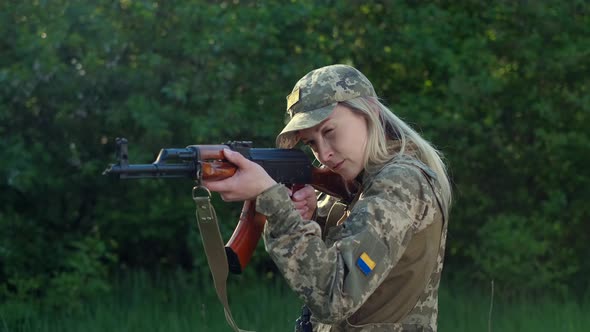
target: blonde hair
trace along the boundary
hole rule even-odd
[[[446,217],[452,201],[452,194],[451,187],[446,167],[442,159],[442,153],[433,147],[433,145],[423,138],[407,124],[392,112],[375,97],[359,97],[339,103],[362,115],[367,119],[368,131],[368,137],[364,163],[366,171],[371,172],[380,168],[397,154],[404,154],[411,144],[417,158],[432,169],[437,175],[437,179],[441,187],[444,213]],[[399,152],[394,152],[388,150],[388,140],[398,139],[400,143]]]

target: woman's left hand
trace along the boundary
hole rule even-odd
[[[305,185],[304,187],[298,190],[294,193],[292,193],[291,198],[294,204],[295,208],[305,220],[310,220],[312,217],[317,207],[317,198],[315,190],[311,185]]]
[[[276,184],[276,183],[261,166],[249,160],[239,153],[225,148],[223,152],[226,159],[237,167],[237,171],[233,176],[219,181],[203,181],[203,185],[211,191],[219,192],[224,201],[243,201],[253,199],[266,190]]]

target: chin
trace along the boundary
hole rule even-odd
[[[360,170],[355,170],[348,168],[341,168],[334,172],[340,175],[345,181],[351,181],[355,180],[357,176],[361,173],[362,169]]]
[[[351,181],[355,179],[357,177],[355,176],[354,176],[350,173],[339,173],[342,178],[346,181]]]

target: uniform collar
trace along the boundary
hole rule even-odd
[[[415,143],[407,140],[403,154],[398,154],[401,150],[402,145],[400,140],[388,140],[386,144],[387,144],[387,150],[391,156],[391,160],[385,164],[387,164],[395,159],[400,158],[413,158],[418,159],[418,155],[419,151]],[[357,185],[358,188],[362,188],[363,184],[368,182],[375,175],[379,172],[381,167],[386,165],[382,165],[374,171],[366,171],[364,168],[357,176],[353,181],[353,184]]]

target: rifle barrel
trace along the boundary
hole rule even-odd
[[[111,174],[119,175],[120,179],[131,178],[183,178],[181,177],[195,178],[197,174],[197,168],[195,164],[191,162],[187,163],[181,164],[131,164],[126,166],[116,165],[111,165],[111,167],[104,171],[104,175]]]

